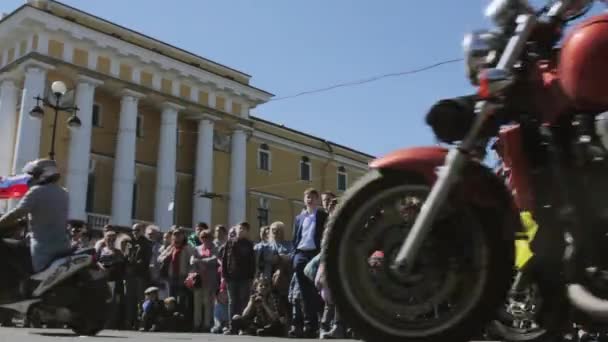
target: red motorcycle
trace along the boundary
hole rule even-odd
[[[485,12],[495,22],[495,29],[468,34],[464,44],[469,79],[479,89],[475,95],[439,101],[429,111],[426,120],[439,140],[453,145],[449,150],[441,147],[423,147],[398,150],[370,163],[372,170],[349,189],[330,220],[323,248],[328,283],[342,316],[367,341],[466,341],[480,337],[484,328],[503,304],[512,282],[514,259],[514,241],[522,230],[519,209],[531,211],[540,228],[533,243],[535,277],[544,300],[543,328],[557,335],[564,325],[558,314],[570,306],[588,321],[608,323],[608,256],[605,252],[608,232],[608,156],[608,99],[605,88],[608,80],[608,14],[602,14],[584,21],[568,34],[559,48],[554,48],[562,38],[565,24],[586,14],[593,4],[593,0],[552,0],[540,10],[533,9],[526,0],[494,0]],[[504,160],[509,167],[512,190],[508,190],[503,181],[482,163],[487,146],[498,137]],[[386,259],[380,270],[371,270],[370,257],[375,251],[382,251]]]

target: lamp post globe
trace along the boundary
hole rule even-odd
[[[56,81],[52,83],[51,88],[52,91],[54,95],[58,98],[59,98],[64,95],[67,91],[67,88],[64,82],[60,81]]]

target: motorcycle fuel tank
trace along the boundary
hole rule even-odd
[[[573,106],[579,111],[595,113],[608,110],[608,13],[592,16],[578,25],[565,37],[561,50],[558,72],[563,90]]]

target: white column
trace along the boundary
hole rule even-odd
[[[18,96],[17,88],[13,79],[3,79],[0,84],[0,122],[3,122],[0,126],[0,135],[2,138],[3,142],[0,146],[0,176],[9,176],[12,172],[12,168],[15,138],[17,127],[17,117],[16,115]],[[7,201],[1,201],[0,206],[0,211],[5,212],[7,211]]]
[[[33,50],[33,43],[34,33],[30,33],[28,36],[27,40],[26,53],[26,54],[32,52]]]
[[[4,143],[0,144],[0,176],[9,176],[12,172],[12,168],[15,137],[17,129],[17,117],[16,113],[18,97],[18,91],[14,80],[9,78],[1,81],[0,86],[0,122],[3,122],[0,126],[0,135]]]
[[[88,68],[92,70],[96,70],[97,69],[97,65],[99,54],[99,52],[95,50],[90,50],[88,54]]]
[[[195,103],[198,103],[199,101],[199,91],[200,91],[198,87],[194,86],[191,89],[191,93],[190,100]]]
[[[216,94],[215,92],[210,90],[208,93],[208,106],[212,108],[216,108]]]
[[[14,61],[18,60],[22,55],[21,54],[21,48],[20,50],[21,45],[21,41],[20,40],[16,42],[15,41],[14,54]]]
[[[28,162],[39,158],[40,141],[41,131],[41,120],[30,117],[29,112],[33,109],[36,104],[35,96],[44,96],[46,76],[47,70],[51,70],[52,66],[37,62],[25,66],[25,74],[24,87],[22,95],[18,129],[15,145],[15,150],[13,168],[13,173],[20,173],[23,167]]]
[[[73,60],[74,47],[72,43],[68,41],[66,41],[64,42],[63,51],[63,57],[62,55],[63,60],[68,62],[72,64]]]
[[[80,128],[71,131],[70,137],[66,183],[67,190],[69,191],[69,219],[86,220],[86,201],[89,172],[90,151],[92,132],[92,109],[94,102],[95,86],[102,84],[101,81],[85,76],[80,76],[77,80],[75,104],[79,109],[77,114],[82,124]]]
[[[239,125],[235,129],[232,135],[231,144],[230,196],[229,207],[229,224],[234,225],[242,221],[246,220],[246,167],[247,127]]]
[[[241,110],[240,117],[248,119],[249,117],[249,113],[250,107],[249,109],[249,104],[245,102],[242,102],[241,105]]]
[[[180,96],[180,83],[175,79],[174,79],[170,81],[172,81],[172,95],[178,97]]]
[[[38,39],[36,51],[41,54],[46,55],[48,55],[49,39],[48,34],[45,32],[39,32],[37,33]]]
[[[168,229],[173,223],[173,213],[169,209],[170,203],[174,200],[176,184],[176,165],[177,143],[177,133],[178,111],[185,108],[172,103],[164,103],[161,115],[161,121],[157,168],[157,173],[155,199],[155,223],[164,230]]]
[[[155,73],[153,73],[152,76],[152,85],[155,90],[160,90],[162,85],[162,77],[159,75]]]
[[[134,67],[133,70],[132,75],[132,79],[133,83],[138,84],[140,84],[141,72],[141,68],[137,67]]]
[[[114,166],[112,202],[112,223],[117,225],[130,226],[132,222],[132,199],[135,176],[136,136],[136,129],[138,110],[138,100],[145,95],[129,90],[125,90],[122,97],[116,150]]]
[[[225,105],[225,112],[230,114],[232,113],[233,101],[229,96],[226,96]]]
[[[118,78],[120,74],[120,64],[121,64],[120,60],[115,59],[111,59],[110,62],[110,74],[115,77]]]
[[[202,119],[199,121],[198,128],[197,147],[195,164],[195,194],[193,206],[193,227],[201,221],[211,225],[212,217],[212,199],[198,196],[196,192],[213,192],[213,180],[214,160],[213,156],[214,122],[220,118],[209,115],[204,115]]]

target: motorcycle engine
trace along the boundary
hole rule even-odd
[[[608,199],[605,194],[608,190],[608,179],[606,176],[608,173],[608,111],[595,117],[593,124],[589,124],[588,133],[586,134],[582,132],[578,134],[578,143],[583,149],[584,163],[585,183],[585,196],[593,214],[606,224],[605,232],[602,235],[608,234]]]
[[[588,251],[590,259],[590,266],[596,268],[595,275],[608,269],[608,219],[608,182],[608,128],[608,111],[595,116],[585,114],[575,115],[572,122],[574,143],[572,156],[574,161],[573,168],[574,172],[570,175],[574,177],[571,190],[579,205],[580,211],[579,215],[584,218],[585,234],[590,234],[588,240],[589,246],[580,246]],[[602,277],[604,284],[602,292],[608,291],[608,272]]]

